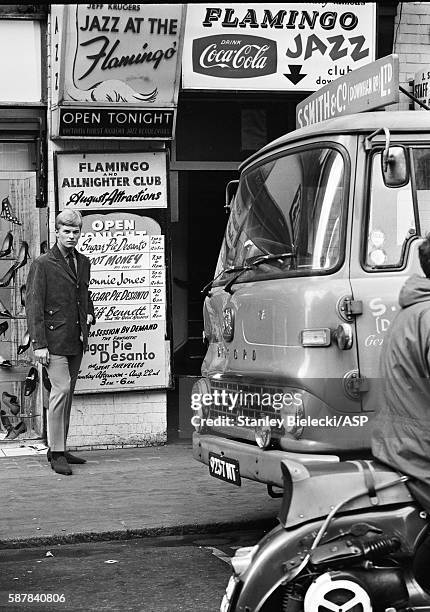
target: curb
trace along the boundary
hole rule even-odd
[[[112,540],[120,540],[139,539],[147,537],[176,536],[200,534],[213,534],[246,528],[248,530],[258,529],[271,530],[279,523],[276,518],[270,519],[265,518],[248,521],[223,522],[206,524],[191,524],[166,527],[155,527],[115,531],[93,532],[83,532],[64,535],[59,534],[55,535],[25,538],[0,539],[0,550],[40,547],[69,544],[100,542]]]

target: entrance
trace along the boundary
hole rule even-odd
[[[237,171],[180,171],[178,189],[179,222],[172,225],[172,268],[173,272],[172,293],[172,310],[174,345],[173,364],[173,373],[175,381],[175,390],[169,393],[168,410],[168,434],[171,439],[179,429],[179,437],[191,437],[191,431],[189,401],[190,391],[195,379],[199,375],[206,348],[202,339],[203,325],[202,311],[204,299],[201,290],[213,277],[228,217],[224,209],[225,187],[230,180],[237,178]]]

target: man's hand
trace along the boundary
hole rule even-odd
[[[35,361],[42,364],[43,365],[49,365],[50,356],[49,355],[49,351],[47,347],[43,348],[42,348],[34,350]]]
[[[91,325],[92,324],[94,320],[92,314],[87,314],[87,325]]]

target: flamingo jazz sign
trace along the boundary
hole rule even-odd
[[[53,5],[51,19],[51,55],[52,59],[51,88],[54,133],[56,137],[131,137],[169,139],[173,137],[178,92],[184,7],[179,4],[164,5],[138,4],[77,4],[73,5]]]

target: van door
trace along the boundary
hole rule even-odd
[[[378,375],[380,354],[386,333],[399,308],[398,298],[400,290],[406,279],[414,273],[423,274],[418,262],[417,249],[420,242],[417,238],[430,230],[430,185],[426,165],[430,167],[430,149],[418,146],[408,149],[413,170],[407,184],[398,188],[390,188],[384,185],[381,169],[381,151],[372,152],[369,161],[369,181],[368,190],[363,184],[362,191],[356,190],[357,202],[363,202],[363,206],[356,206],[353,223],[353,240],[351,260],[351,283],[354,299],[362,302],[362,314],[356,315],[356,322],[359,368],[361,383],[363,410],[372,412],[377,406]],[[366,176],[363,158],[361,168],[357,168],[357,175]],[[415,196],[413,186],[414,175],[417,188]],[[362,232],[356,231],[361,226]]]

